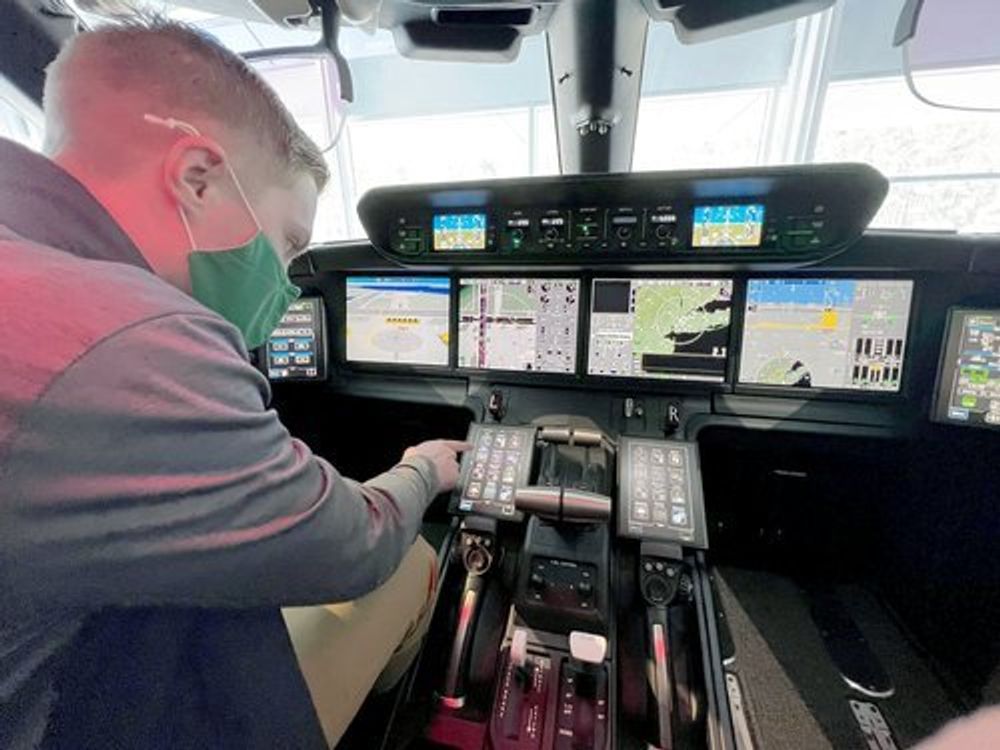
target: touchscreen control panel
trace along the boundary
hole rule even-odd
[[[619,482],[618,535],[646,540],[672,542],[707,549],[707,535],[699,459],[696,443],[624,437],[619,441]]]
[[[320,380],[326,377],[325,309],[321,297],[302,297],[291,304],[265,345],[265,371],[270,380]]]
[[[1000,309],[954,309],[950,313],[946,339],[943,351],[934,410],[934,420],[954,424],[1000,429]]]
[[[459,511],[509,520],[522,520],[523,514],[515,509],[515,491],[528,484],[534,451],[536,428],[472,424],[467,440],[474,447],[463,456],[459,482],[453,497],[453,503]]]

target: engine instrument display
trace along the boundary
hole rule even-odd
[[[460,280],[459,304],[458,359],[460,367],[480,369],[572,374],[576,368],[580,282],[575,279],[523,278],[472,278]]]
[[[901,384],[913,286],[909,280],[787,279],[751,279],[748,284],[739,378],[740,383],[784,387],[898,392]]]
[[[725,378],[731,314],[733,283],[731,279],[671,279],[638,278],[634,279],[595,279],[593,284],[588,365],[588,375],[723,382]]]
[[[954,309],[950,313],[934,409],[935,421],[981,427],[1000,428],[1000,309]]]
[[[487,243],[487,215],[479,213],[467,214],[438,214],[433,217],[433,251],[481,251],[486,249]]]
[[[694,207],[692,246],[698,248],[742,247],[759,247],[762,243],[765,209],[764,204],[745,204],[741,205],[711,205]]]
[[[349,276],[346,282],[346,355],[348,361],[373,363],[445,366],[449,363],[450,279],[446,277],[399,277]]]

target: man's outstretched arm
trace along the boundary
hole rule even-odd
[[[351,599],[373,590],[390,576],[416,537],[428,502],[455,481],[457,443],[438,440],[409,451],[398,466],[362,484],[346,478],[289,434],[267,405],[267,380],[242,359],[237,331],[212,315],[177,314],[139,323],[104,340],[68,369],[29,412],[7,454],[3,475],[7,504],[2,525],[3,546],[14,562],[13,582],[21,596],[82,607],[149,605],[240,606],[302,605]],[[330,415],[330,429],[351,429]]]

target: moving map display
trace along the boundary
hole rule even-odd
[[[433,216],[433,250],[440,251],[482,250],[486,249],[487,218],[485,214],[445,214]]]
[[[955,309],[951,313],[939,379],[934,418],[940,421],[982,427],[1000,428],[1000,310],[985,310]]]
[[[774,386],[898,392],[901,382],[913,286],[909,280],[801,279],[750,279],[748,286],[739,379],[742,383]]]
[[[590,375],[722,382],[725,378],[730,324],[733,281],[728,279],[650,279],[596,279],[593,284],[588,369]]]
[[[446,277],[389,277],[353,276],[346,279],[346,355],[348,361],[378,363],[447,366],[449,358],[450,280]]]
[[[558,373],[574,373],[576,365],[579,300],[579,281],[572,279],[534,279],[484,278],[461,280],[459,298],[459,366],[469,368]]]
[[[745,205],[721,205],[699,206],[694,208],[692,246],[696,248],[740,247],[759,247],[762,241],[765,207],[761,204],[747,204]]]

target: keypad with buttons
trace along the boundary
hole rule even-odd
[[[462,477],[458,492],[457,504],[460,511],[475,513],[504,519],[519,520],[523,517],[515,508],[515,493],[518,487],[525,486],[528,482],[534,448],[535,428],[475,424],[470,427],[468,441],[474,446],[463,458]]]

